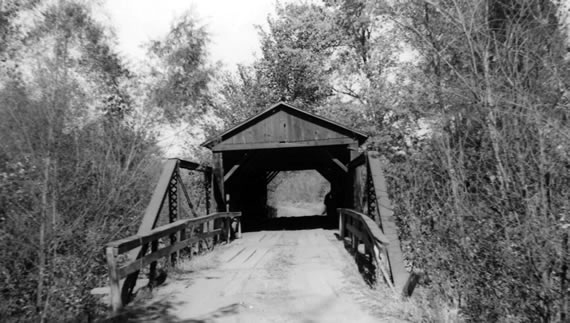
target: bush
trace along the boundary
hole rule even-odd
[[[9,320],[37,320],[40,311],[44,313],[44,319],[51,321],[63,321],[96,316],[101,307],[89,293],[90,289],[107,284],[107,270],[103,249],[104,243],[134,233],[152,191],[159,165],[157,159],[151,156],[155,146],[140,133],[123,124],[101,120],[80,129],[61,135],[58,148],[52,155],[47,186],[44,180],[44,159],[38,154],[3,154],[0,166],[2,177],[0,184],[1,206],[0,233],[0,278],[2,289],[0,296],[0,315]],[[47,211],[43,208],[41,195],[45,189],[48,203]]]
[[[565,215],[569,207],[570,183],[567,140],[562,135],[563,124],[557,123],[547,111],[538,112],[540,117],[523,114],[510,114],[502,120],[499,130],[500,140],[503,144],[498,155],[494,149],[489,129],[486,125],[484,115],[474,111],[463,117],[450,120],[434,132],[432,138],[409,148],[405,159],[394,160],[390,165],[391,191],[402,229],[402,239],[410,242],[410,253],[415,266],[427,271],[429,283],[448,299],[457,304],[473,320],[494,321],[552,322],[559,318],[565,299],[564,281],[566,274],[568,220]]]

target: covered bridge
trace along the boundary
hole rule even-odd
[[[279,103],[201,144],[213,151],[214,195],[219,209],[240,210],[243,214],[242,220],[244,227],[255,225],[260,219],[266,216],[267,186],[279,171],[308,170],[315,170],[329,181],[335,207],[352,207],[353,193],[352,182],[347,165],[358,155],[359,147],[368,137],[360,132],[319,116],[303,111],[285,103]]]

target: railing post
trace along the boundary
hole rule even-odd
[[[182,241],[186,240],[186,232],[185,228],[183,228],[179,231],[178,235],[179,237],[178,241]],[[185,248],[180,250],[179,250],[176,252],[178,260],[180,257],[182,250],[187,249]]]
[[[225,220],[224,221],[225,232],[226,238],[225,236],[226,243],[229,243],[231,238],[231,217],[227,217],[223,219]]]
[[[351,247],[355,254],[355,256],[358,250],[358,239],[355,233],[352,233],[351,236]]]
[[[240,239],[242,236],[241,219],[240,217],[237,217],[236,224],[236,239]]]
[[[339,215],[339,233],[341,240],[344,240],[345,235],[345,231],[344,216],[343,211],[339,209],[337,212]]]
[[[108,265],[109,277],[110,294],[110,298],[112,309],[113,314],[117,314],[123,306],[121,296],[120,282],[120,278],[118,272],[117,260],[118,250],[116,247],[106,247],[106,256]]]
[[[370,245],[369,244],[365,242],[364,246],[365,250],[365,255],[368,256],[370,261],[374,261],[373,260],[374,255]]]
[[[230,194],[226,194],[225,209],[226,212],[229,212],[230,208]]]
[[[149,272],[148,279],[149,277],[149,282],[151,285],[155,283],[154,282],[156,278],[156,271],[157,261],[155,261],[151,263],[149,267]],[[158,250],[158,246],[159,242],[158,240],[155,240],[151,242],[151,253],[155,252]]]
[[[195,243],[190,243],[189,246],[189,259],[192,259],[194,250],[195,248]],[[192,226],[189,226],[188,234],[187,236],[188,238],[192,238],[194,235],[195,226],[191,225]]]
[[[206,249],[209,249],[208,243],[207,239],[204,239],[198,242],[199,247],[200,245],[205,246]],[[202,225],[202,233],[207,233],[208,231],[208,222],[204,222]]]
[[[373,246],[373,252],[374,258],[378,268],[377,275],[381,274],[388,285],[394,292],[396,292],[394,284],[392,282],[392,278],[390,274],[390,270],[389,265],[386,258],[387,255],[385,249],[381,250],[378,246]]]
[[[220,238],[220,236],[219,234],[215,234],[217,235],[213,235],[210,239],[211,239],[211,250],[213,250],[215,246],[215,244],[219,242]],[[211,232],[215,231],[217,229],[216,227],[217,221],[219,225],[219,219],[214,219],[210,221],[209,220],[209,225]]]
[[[204,174],[204,180],[205,200],[205,204],[206,214],[210,214],[210,190],[212,178],[212,172],[210,171],[205,171]]]

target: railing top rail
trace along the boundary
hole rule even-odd
[[[195,225],[220,218],[233,218],[241,216],[241,212],[217,212],[205,216],[188,219],[184,219],[173,222],[151,230],[149,232],[138,234],[128,237],[110,242],[105,246],[110,247],[118,248],[119,253],[123,253],[147,243],[176,232],[189,225]]]
[[[373,220],[364,214],[351,209],[339,208],[338,211],[343,214],[351,217],[356,219],[364,224],[364,228],[371,237],[375,239],[375,241],[382,243],[384,245],[389,245],[390,242],[386,235],[384,234]]]

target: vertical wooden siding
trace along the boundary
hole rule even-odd
[[[278,112],[266,118],[236,134],[221,143],[226,144],[267,143],[272,142],[298,142],[305,141],[329,139],[346,138],[344,135],[283,111]]]

